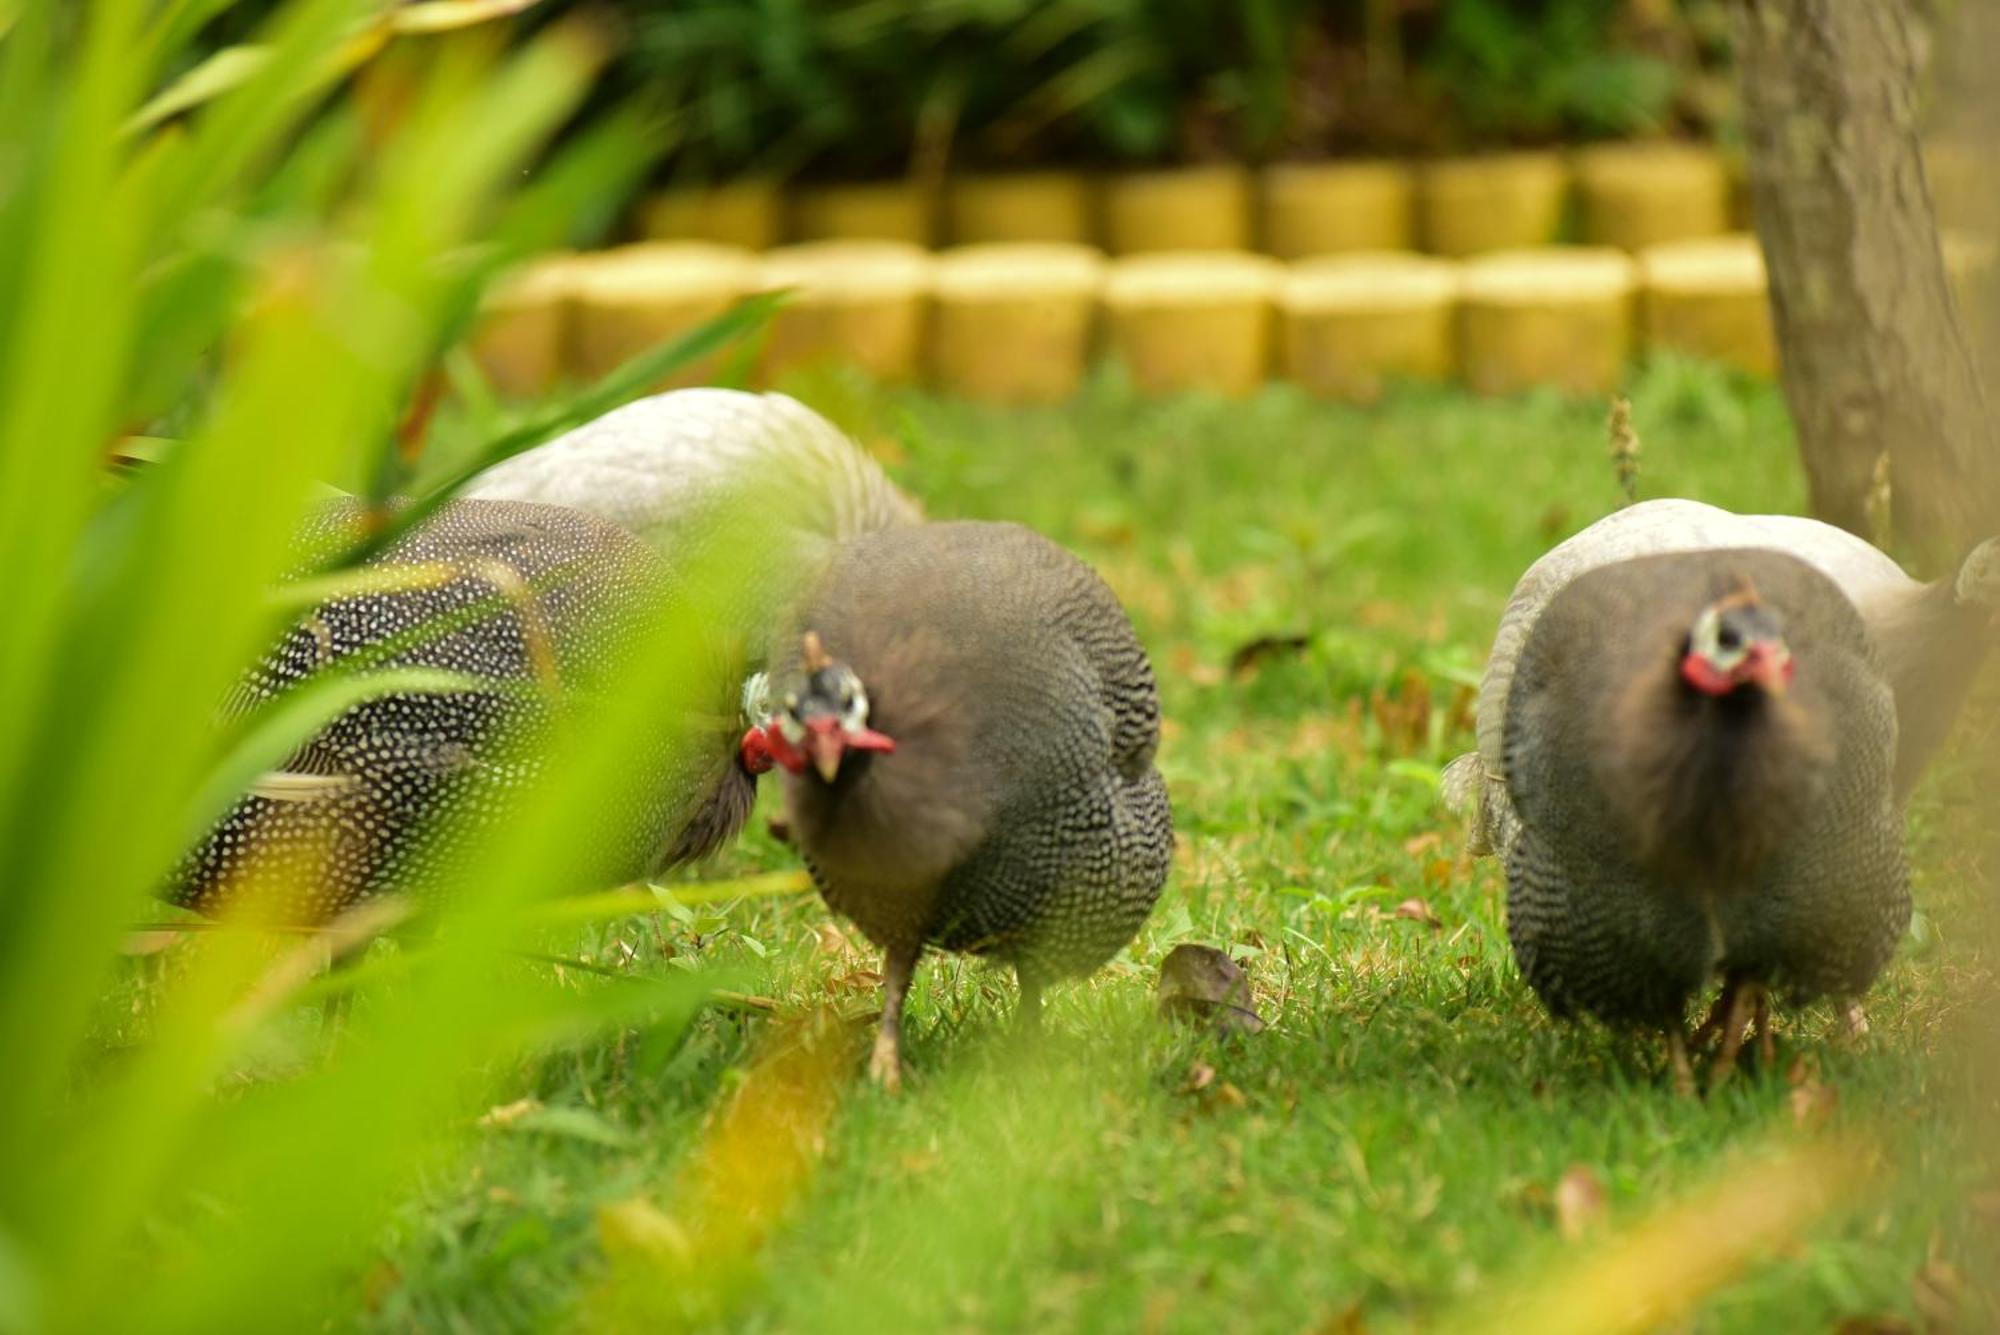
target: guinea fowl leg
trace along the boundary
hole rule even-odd
[[[1734,977],[1727,977],[1720,992],[1707,1015],[1697,1027],[1689,1041],[1692,1048],[1698,1050],[1705,1048],[1723,1032],[1729,1014],[1735,1003],[1735,998],[1740,986],[1740,980]]]
[[[1763,985],[1743,980],[1729,989],[1729,1007],[1723,1026],[1721,1044],[1710,1073],[1709,1085],[1712,1089],[1724,1083],[1733,1072],[1749,1031],[1753,1014],[1764,993]]]
[[[1776,1065],[1775,1033],[1773,1029],[1768,989],[1760,987],[1755,997],[1754,1026],[1760,1070],[1769,1070]]]
[[[920,943],[911,946],[893,945],[885,954],[883,1012],[870,1059],[869,1078],[891,1094],[900,1090],[902,1074],[901,1045],[901,1021],[904,1002],[922,947]]]
[[[1680,1023],[1676,1022],[1667,1033],[1670,1064],[1675,1090],[1680,1096],[1691,1097],[1696,1093],[1696,1085],[1688,1049],[1688,1040]]]

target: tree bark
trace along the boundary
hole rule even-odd
[[[1867,537],[1871,477],[1887,450],[1895,531],[1923,559],[1945,560],[1996,528],[1996,462],[1982,386],[1948,280],[1918,135],[1914,17],[1910,0],[1738,0],[1738,53],[1756,227],[1766,256],[1784,389],[1796,427],[1815,513]]]

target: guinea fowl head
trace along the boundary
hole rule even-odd
[[[1746,583],[1741,589],[1703,608],[1690,629],[1680,668],[1681,679],[1692,689],[1711,697],[1726,697],[1750,687],[1772,695],[1782,694],[1794,676],[1795,664],[1784,637],[1782,617],[1776,610],[1759,601],[1754,589]]]
[[[888,753],[896,750],[893,739],[869,727],[870,705],[866,689],[853,668],[828,656],[816,632],[806,631],[803,638],[802,685],[786,694],[761,727],[753,727],[743,741],[744,764],[755,774],[778,764],[793,774],[802,774],[809,764],[824,783],[833,783],[848,751]]]

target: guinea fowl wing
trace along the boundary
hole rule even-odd
[[[617,646],[664,594],[666,574],[646,544],[612,525],[564,508],[510,502],[461,502],[450,505],[383,554],[377,568],[405,567],[413,577],[395,587],[333,599],[314,608],[240,684],[226,710],[238,713],[328,670],[424,667],[460,673],[480,684],[461,690],[390,695],[368,700],[340,714],[232,808],[187,859],[167,893],[176,902],[215,912],[254,879],[268,911],[290,920],[318,921],[383,890],[413,888],[437,874],[539,769],[538,733],[553,715],[607,685]],[[747,812],[746,780],[734,783],[724,746],[708,753],[665,738],[635,751],[629,810],[607,812],[607,819],[637,824],[639,845],[612,858],[635,875],[664,856],[691,855],[690,837],[707,842]],[[342,501],[321,509],[301,537],[307,551],[318,551],[354,532],[359,505]]]

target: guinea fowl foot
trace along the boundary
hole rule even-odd
[[[884,1002],[881,1020],[871,1053],[868,1071],[869,1080],[890,1094],[898,1093],[902,1087],[901,1026],[903,1006],[921,950],[921,944],[914,947],[891,947],[886,953],[884,967]]]
[[[1726,979],[1723,987],[1707,1014],[1694,1031],[1689,1040],[1691,1050],[1700,1051],[1714,1042],[1723,1031],[1739,985],[1738,979]]]
[[[1709,1074],[1709,1088],[1713,1090],[1723,1084],[1733,1073],[1757,1013],[1767,1008],[1766,990],[1761,983],[1739,980],[1726,986],[1724,999],[1727,1003],[1727,1012],[1723,1022],[1721,1043]],[[1759,1028],[1764,1038],[1768,1038],[1768,1015],[1765,1024]]]
[[[1776,1048],[1768,988],[1759,988],[1755,1001],[1754,1016],[1754,1026],[1757,1056],[1760,1070],[1769,1070],[1776,1066]]]

